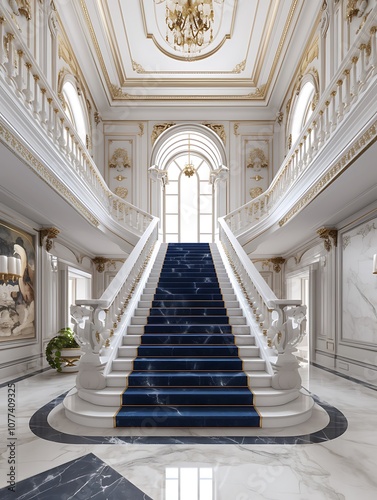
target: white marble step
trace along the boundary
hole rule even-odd
[[[95,404],[83,399],[83,393],[79,397],[76,389],[72,389],[63,401],[63,405],[67,418],[76,423],[90,428],[95,427],[99,429],[110,429],[114,428],[114,418],[119,409],[119,403],[114,404],[109,406],[101,405],[100,401],[103,401],[103,396],[99,396]],[[257,406],[257,410],[261,417],[261,428],[283,428],[297,425],[308,420],[310,417],[315,404],[313,399],[308,395],[300,391],[298,396],[293,400],[277,406]],[[114,402],[118,399],[118,395],[113,391],[109,393],[109,400]],[[143,427],[143,435],[147,435],[147,429]],[[155,428],[150,430],[155,433]]]
[[[251,391],[253,394],[253,401],[255,406],[260,407],[273,407],[283,405],[298,398],[300,393],[297,389],[288,391],[278,390],[271,388],[263,388],[254,387]],[[119,387],[107,387],[101,390],[96,390],[90,391],[83,389],[78,389],[78,393],[80,398],[95,405],[106,406],[120,406],[122,401],[122,395],[127,387],[121,386]]]

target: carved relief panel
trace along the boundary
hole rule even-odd
[[[247,202],[261,195],[267,188],[270,182],[270,178],[272,153],[272,139],[269,137],[263,138],[245,137],[243,147],[243,162],[245,174],[245,201]]]
[[[107,180],[110,190],[123,199],[133,204],[132,198],[133,188],[134,142],[133,138],[108,138],[106,155],[107,159]]]

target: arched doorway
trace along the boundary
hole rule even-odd
[[[225,153],[224,146],[219,137],[213,131],[202,125],[183,124],[174,126],[167,130],[157,139],[152,152],[152,165],[149,169],[151,178],[156,181],[152,187],[152,213],[160,218],[163,241],[170,242],[214,242],[218,217],[226,213],[226,185],[217,181],[224,180],[227,176],[228,170],[225,164]]]

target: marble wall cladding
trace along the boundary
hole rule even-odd
[[[342,265],[342,340],[368,344],[377,344],[377,275],[372,274],[373,254],[377,253],[377,217],[343,233],[341,237]]]

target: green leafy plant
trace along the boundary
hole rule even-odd
[[[46,354],[46,358],[50,366],[60,372],[62,371],[61,361],[62,363],[61,354],[61,350],[69,348],[79,348],[80,346],[75,339],[73,330],[69,327],[65,327],[60,330],[56,336],[51,339],[47,345],[45,353]]]

